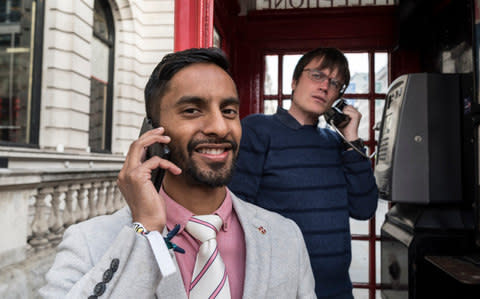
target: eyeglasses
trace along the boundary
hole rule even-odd
[[[312,81],[321,83],[328,79],[328,88],[333,91],[338,91],[343,92],[345,87],[344,84],[337,80],[332,78],[329,78],[326,74],[319,70],[315,69],[309,69],[307,68],[303,70],[308,72],[308,76]]]

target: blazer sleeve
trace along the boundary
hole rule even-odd
[[[40,290],[40,295],[44,298],[87,298],[92,295],[96,295],[106,298],[112,297],[119,298],[150,298],[154,296],[156,288],[160,281],[161,275],[148,241],[142,236],[134,232],[131,228],[126,226],[122,228],[114,240],[108,245],[104,244],[106,251],[96,262],[92,254],[91,246],[102,242],[102,232],[98,237],[95,244],[89,244],[84,232],[76,226],[72,226],[65,232],[63,241],[58,245],[58,253],[52,267],[46,275],[47,285]]]
[[[242,122],[242,136],[240,146],[240,150],[232,180],[228,187],[232,191],[241,198],[251,203],[255,203],[263,173],[264,165],[268,149],[268,138],[255,129],[262,127],[255,118],[247,117]]]
[[[352,150],[343,152],[343,159],[344,171],[347,184],[348,200],[349,213],[352,218],[360,220],[365,220],[371,218],[374,214],[376,210],[378,201],[378,191],[372,167],[369,160],[363,157],[355,151]]]

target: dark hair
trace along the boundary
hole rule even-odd
[[[158,107],[161,99],[168,87],[168,83],[175,74],[182,69],[194,63],[211,63],[218,66],[230,74],[229,71],[229,63],[223,51],[218,48],[194,48],[186,50],[172,53],[165,55],[155,68],[152,73],[145,87],[144,93],[147,117],[153,120],[154,126],[158,126],[155,108]]]
[[[344,91],[349,84],[350,78],[350,74],[347,60],[344,54],[339,50],[335,48],[317,48],[306,53],[301,57],[296,66],[293,75],[293,80],[298,81],[306,65],[316,58],[323,58],[320,69],[328,69],[332,70],[337,69],[344,84],[344,89],[342,87],[340,97],[343,93],[342,90]]]

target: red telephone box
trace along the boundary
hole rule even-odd
[[[283,81],[288,81],[292,78],[282,78],[282,69],[281,56],[293,54],[300,54],[317,47],[337,47],[343,51],[368,53],[370,61],[370,69],[373,70],[373,59],[376,52],[381,51],[388,54],[390,66],[388,70],[390,80],[401,74],[417,70],[418,60],[415,55],[396,50],[397,35],[397,23],[396,6],[369,6],[254,10],[246,11],[244,6],[241,14],[240,0],[175,0],[175,51],[196,47],[210,47],[214,45],[214,34],[219,34],[220,46],[228,55],[232,66],[232,73],[237,85],[241,102],[240,113],[241,118],[252,113],[263,113],[264,100],[272,98],[278,99],[279,103],[290,95],[284,95],[279,87],[278,95],[266,96],[264,92],[265,62],[266,55],[278,55],[279,59],[278,85],[281,86]],[[375,219],[369,222],[368,234],[353,235],[353,240],[368,242],[368,251],[369,269],[367,282],[354,282],[354,288],[368,289],[369,298],[375,298],[375,291],[380,288],[377,283],[375,266],[376,256],[376,246],[379,242],[379,236],[376,232]],[[369,101],[369,138],[366,142],[372,152],[376,145],[373,129],[375,122],[375,101],[384,98],[384,94],[375,93],[374,74],[372,70],[369,74],[369,92],[362,94],[346,94],[345,97],[355,98],[362,97]]]

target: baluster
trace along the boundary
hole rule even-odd
[[[101,215],[105,215],[106,213],[106,205],[105,207],[106,202],[107,188],[110,183],[108,181],[104,181],[101,185],[101,186],[98,192],[97,210],[100,216]]]
[[[71,184],[69,188],[73,190],[74,194],[73,195],[73,208],[72,212],[74,223],[76,223],[80,221],[81,215],[79,200],[80,193],[79,195],[79,193],[81,186],[80,184]]]
[[[107,193],[107,198],[106,209],[108,214],[112,214],[116,210],[114,205],[115,187],[115,181],[110,181]]]
[[[65,192],[68,190],[67,186],[56,186],[54,190],[51,202],[51,211],[49,221],[49,229],[51,233],[49,234],[48,238],[52,245],[57,245],[61,239],[64,229],[64,224],[60,209],[61,209],[61,204],[62,200],[65,196]]]
[[[47,236],[49,232],[48,227],[48,208],[46,202],[48,197],[50,197],[53,192],[53,187],[49,187],[45,188],[40,188],[39,193],[35,198],[35,205],[34,203],[35,211],[34,218],[32,222],[32,237],[29,241],[30,245],[37,251],[41,250],[48,247],[48,241]]]
[[[116,210],[118,210],[122,208],[125,204],[123,200],[123,196],[117,184],[115,187],[115,206]]]
[[[92,184],[90,183],[85,183],[81,185],[81,188],[78,197],[78,202],[77,211],[78,213],[77,222],[81,222],[86,220],[88,217],[89,212],[88,209],[88,190],[91,188]]]
[[[39,189],[37,188],[32,191],[29,197],[28,204],[28,210],[27,239],[28,241],[26,247],[27,255],[31,255],[35,251],[31,244],[29,243],[30,241],[33,237],[33,233],[32,229],[35,213],[35,205],[36,199],[38,195]]]
[[[98,189],[101,185],[101,183],[99,182],[94,182],[89,190],[89,196],[88,194],[89,200],[89,218],[92,218],[98,215],[99,215],[97,208],[98,194]]]
[[[68,190],[67,195],[65,200],[64,221],[64,226],[67,227],[75,223],[76,221],[75,217],[74,206],[76,203],[77,195],[77,191],[80,187],[79,183],[68,186]]]

